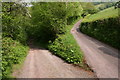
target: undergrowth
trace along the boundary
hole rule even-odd
[[[73,26],[73,23],[74,25],[76,21],[79,21],[78,20],[74,21],[71,25],[67,25],[66,29],[66,33],[62,35],[59,35],[58,38],[56,38],[54,42],[49,41],[51,42],[50,43],[48,47],[51,52],[54,52],[52,53],[58,56],[64,60],[69,63],[72,63],[81,67],[87,70],[91,70],[90,69],[86,63],[84,59],[83,53],[80,48],[78,44],[77,45],[76,41],[73,36],[70,32],[70,31]]]
[[[30,49],[28,47],[23,45],[17,41],[16,41],[11,38],[5,37],[4,39],[3,37],[2,44],[2,72],[3,80],[5,78],[9,78],[13,76],[11,75],[13,71],[13,66],[17,64],[21,64],[22,63],[24,58],[26,57],[28,49]]]
[[[82,32],[88,35],[97,39],[110,45],[116,48],[120,49],[120,47],[118,43],[119,43],[120,39],[118,36],[118,35],[120,31],[119,27],[120,25],[120,18],[118,17],[116,18],[110,18],[101,20],[97,20],[92,22],[82,22],[80,28],[81,32]]]

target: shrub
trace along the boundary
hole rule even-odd
[[[119,38],[118,35],[120,31],[119,27],[120,25],[120,18],[118,17],[116,18],[111,18],[100,20],[89,22],[82,22],[80,28],[81,32],[82,32],[97,39],[106,43],[116,48],[120,48],[119,44],[118,44],[120,40],[120,36]]]
[[[9,76],[12,71],[12,68],[14,64],[22,63],[21,62],[24,57],[25,57],[28,50],[29,49],[25,46],[24,46],[17,41],[16,41],[11,38],[5,37],[4,39],[3,37],[2,44],[2,77],[5,78],[11,77]]]
[[[22,43],[22,44],[26,44],[27,36],[25,29],[26,29],[28,24],[26,23],[28,23],[28,19],[29,19],[27,12],[28,14],[27,9],[23,3],[21,4],[19,4],[15,2],[10,2],[12,3],[7,2],[3,2],[2,5],[2,29],[3,33],[2,37],[10,37],[14,40],[16,40]]]
[[[69,63],[80,64],[84,63],[83,62],[83,55],[81,51],[79,46],[77,44],[73,36],[72,35],[71,33],[70,35],[70,31],[73,26],[74,25],[69,25],[71,26],[67,26],[66,34],[60,35],[59,34],[58,38],[56,38],[54,42],[49,41],[51,42],[50,43],[48,47],[51,52],[54,52],[52,53],[60,57],[64,60]]]

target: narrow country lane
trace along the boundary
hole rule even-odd
[[[26,58],[25,62],[22,68],[19,72],[20,73],[14,73],[13,75],[18,78],[95,78],[94,74],[92,72],[86,71],[77,66],[73,66],[72,64],[68,64],[59,58],[53,55],[47,50],[39,48],[33,47],[32,46],[27,57]]]
[[[71,32],[79,45],[80,46],[82,51],[83,51],[87,62],[91,67],[96,74],[98,78],[118,78],[118,59],[120,63],[120,57],[118,57],[118,50],[111,47],[99,41],[88,36],[84,34],[79,31],[79,26],[82,20],[81,20],[77,22],[72,29]]]

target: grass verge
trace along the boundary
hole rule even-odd
[[[75,21],[70,25],[67,25],[66,29],[66,33],[62,35],[58,35],[58,39],[57,37],[54,42],[50,42],[49,46],[48,47],[49,50],[54,54],[58,56],[64,60],[69,63],[74,63],[72,64],[78,65],[86,70],[90,70],[90,69],[86,63],[84,59],[83,52],[81,51],[79,46],[73,36],[70,32],[70,31],[75,23],[79,20],[79,19]]]

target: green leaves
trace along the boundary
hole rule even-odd
[[[13,65],[13,64],[17,64],[21,62],[21,60],[25,57],[28,50],[29,49],[25,46],[24,46],[17,41],[13,40],[10,38],[5,37],[4,39],[3,37],[2,44],[2,73],[3,77],[2,75],[3,78],[9,77],[7,76],[11,73]]]
[[[23,4],[19,4],[12,2],[10,3],[1,3],[3,4],[2,11],[3,9],[2,17],[3,35],[2,33],[3,39],[2,50],[4,51],[2,52],[3,58],[3,69],[2,67],[3,73],[3,77],[7,77],[12,70],[13,65],[16,64],[20,63],[22,58],[25,57],[27,49],[24,45],[26,45],[26,41],[30,39],[35,39],[40,42],[46,43],[50,42],[51,46],[50,44],[49,49],[57,55],[61,57],[68,62],[73,63],[78,63],[82,62],[82,55],[80,51],[79,53],[79,48],[78,46],[76,50],[76,45],[77,44],[73,45],[75,42],[72,43],[71,41],[75,41],[73,40],[68,40],[70,39],[74,39],[73,37],[69,36],[66,28],[68,28],[67,24],[70,24],[80,16],[80,14],[81,8],[80,3],[68,3],[62,2],[64,3],[58,2],[54,3],[48,2],[44,3],[44,2],[37,3],[33,3],[33,6],[28,8]],[[31,16],[31,17],[29,16],[30,14]],[[70,41],[71,44],[69,44]],[[70,28],[69,31],[70,33]]]
[[[29,24],[26,24],[28,18],[27,11],[26,7],[21,4],[18,4],[14,2],[9,2],[11,3],[7,2],[6,3],[2,3],[3,7],[2,5],[2,13],[3,11],[2,16],[2,25],[3,33],[4,33],[3,37],[11,37],[12,39],[17,40],[24,44],[26,43],[26,40],[27,36],[25,30],[27,26],[25,26]]]
[[[35,37],[37,39],[44,40],[42,41],[48,42],[49,40],[53,40],[52,41],[56,38],[57,34],[61,34],[65,32],[64,28],[66,24],[65,22],[66,18],[66,12],[65,3],[33,3],[34,6],[31,9],[32,13],[31,11],[32,19],[33,27],[29,28],[32,29],[33,29],[34,26],[34,29],[33,34],[29,34]],[[30,31],[29,33],[31,33]]]
[[[23,26],[24,21],[26,16],[25,17],[24,13],[21,13],[25,11],[24,7],[19,4],[18,4],[11,2],[12,3],[5,2],[7,3],[2,3],[2,29],[3,29],[2,32],[3,30],[2,37],[3,37],[2,40],[2,54],[1,52],[2,56],[2,78],[9,78],[12,71],[13,65],[16,64],[20,63],[22,58],[24,57],[22,56],[25,56],[27,52],[27,47],[26,47],[21,44],[26,44],[26,38],[25,29],[25,25]]]
[[[80,3],[66,3],[62,2],[64,3],[58,2],[53,3],[47,2],[49,3],[33,3],[33,7],[31,9],[32,20],[31,20],[33,25],[34,26],[30,28],[31,29],[29,33],[34,33],[29,35],[31,35],[35,37],[36,39],[45,41],[46,42],[50,41],[48,40],[54,41],[57,36],[57,35],[61,34],[65,34],[66,30],[66,28],[65,30],[67,24],[69,23],[70,24],[76,19],[80,16],[80,10],[81,8]],[[34,31],[33,28],[33,27],[34,27]],[[73,18],[70,18],[71,17]]]
[[[118,43],[119,43],[120,39],[118,36],[118,35],[120,31],[119,27],[120,21],[119,22],[120,18],[118,17],[114,18],[111,18],[100,20],[89,22],[85,22],[81,23],[80,30],[84,33],[97,39],[111,45],[112,46],[119,49],[120,47]]]
[[[83,58],[82,52],[81,52],[79,47],[75,41],[73,37],[70,33],[69,30],[71,29],[70,26],[66,26],[69,27],[65,29],[68,29],[66,33],[67,34],[59,35],[58,38],[56,38],[54,42],[50,42],[49,46],[48,47],[51,52],[54,52],[52,53],[60,57],[66,61],[66,62],[71,63],[78,64],[82,64],[83,60],[82,62]]]

